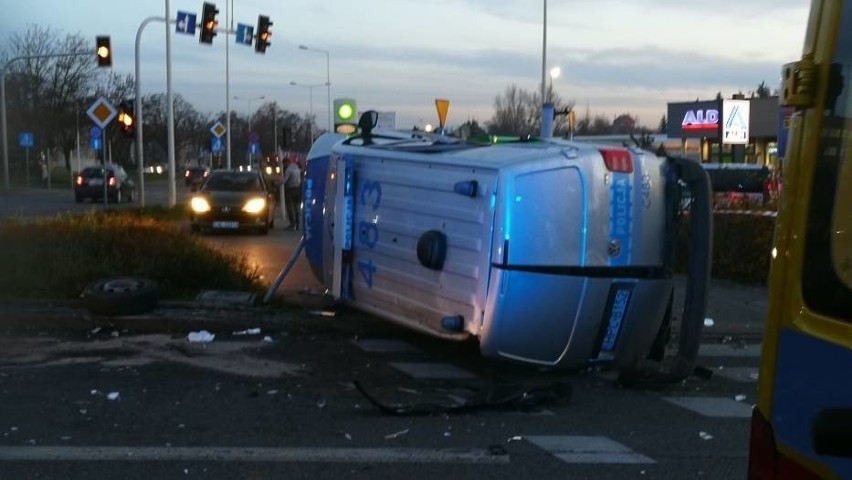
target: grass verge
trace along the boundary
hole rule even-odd
[[[77,298],[87,284],[98,279],[120,276],[147,277],[159,283],[162,299],[182,300],[194,298],[202,289],[249,291],[259,293],[264,291],[257,269],[249,265],[245,258],[223,253],[206,244],[203,240],[189,235],[170,222],[172,211],[154,212],[103,212],[80,215],[63,215],[35,221],[9,221],[0,225],[0,299],[54,298],[59,299]]]

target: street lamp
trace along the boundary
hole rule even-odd
[[[331,132],[332,130],[332,109],[331,105],[330,84],[330,67],[329,69],[330,59],[329,61],[330,56],[329,52],[326,50],[311,48],[305,45],[299,45],[299,50],[313,51],[325,54],[326,58],[326,70],[327,76],[325,84],[327,88],[327,97],[328,119],[328,131]]]
[[[561,68],[557,66],[550,69],[550,88],[548,94],[548,102],[552,104],[553,90],[553,80],[559,77],[561,73]]]
[[[250,138],[252,130],[252,122],[253,114],[251,110],[251,102],[265,99],[265,96],[262,96],[250,98],[243,98],[238,96],[234,96],[233,99],[236,100],[244,100],[247,102],[248,128],[248,134]],[[247,154],[248,166],[251,167],[251,148],[250,143],[251,141],[249,137],[249,148]]]
[[[310,139],[310,143],[313,144],[314,138],[314,131],[313,127],[314,123],[313,116],[313,97],[312,92],[313,88],[323,86],[323,84],[301,84],[294,81],[290,81],[290,86],[296,86],[306,88],[309,90],[309,107]]]

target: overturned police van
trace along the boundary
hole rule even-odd
[[[483,355],[551,368],[575,369],[597,363],[607,363],[625,373],[678,381],[692,373],[703,326],[710,269],[712,218],[708,176],[697,163],[684,159],[660,157],[648,151],[555,139],[488,137],[463,140],[440,134],[374,130],[375,116],[366,111],[357,135],[326,134],[318,139],[309,154],[304,191],[304,249],[313,272],[335,298],[352,307],[414,329],[451,340],[477,339]],[[674,303],[673,264],[679,222],[690,221],[689,276],[684,301]],[[693,196],[691,212],[681,211],[679,194],[687,185]]]

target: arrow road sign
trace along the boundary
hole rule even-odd
[[[177,15],[176,24],[176,33],[181,33],[189,35],[194,35],[196,27],[196,15],[192,13],[178,11]]]
[[[254,26],[238,23],[236,37],[236,43],[251,46],[252,44]]]

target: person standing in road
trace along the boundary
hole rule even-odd
[[[288,165],[285,170],[282,181],[284,186],[285,206],[288,220],[290,224],[290,229],[294,230],[298,230],[299,226],[301,195],[301,169],[294,158],[290,158]]]

